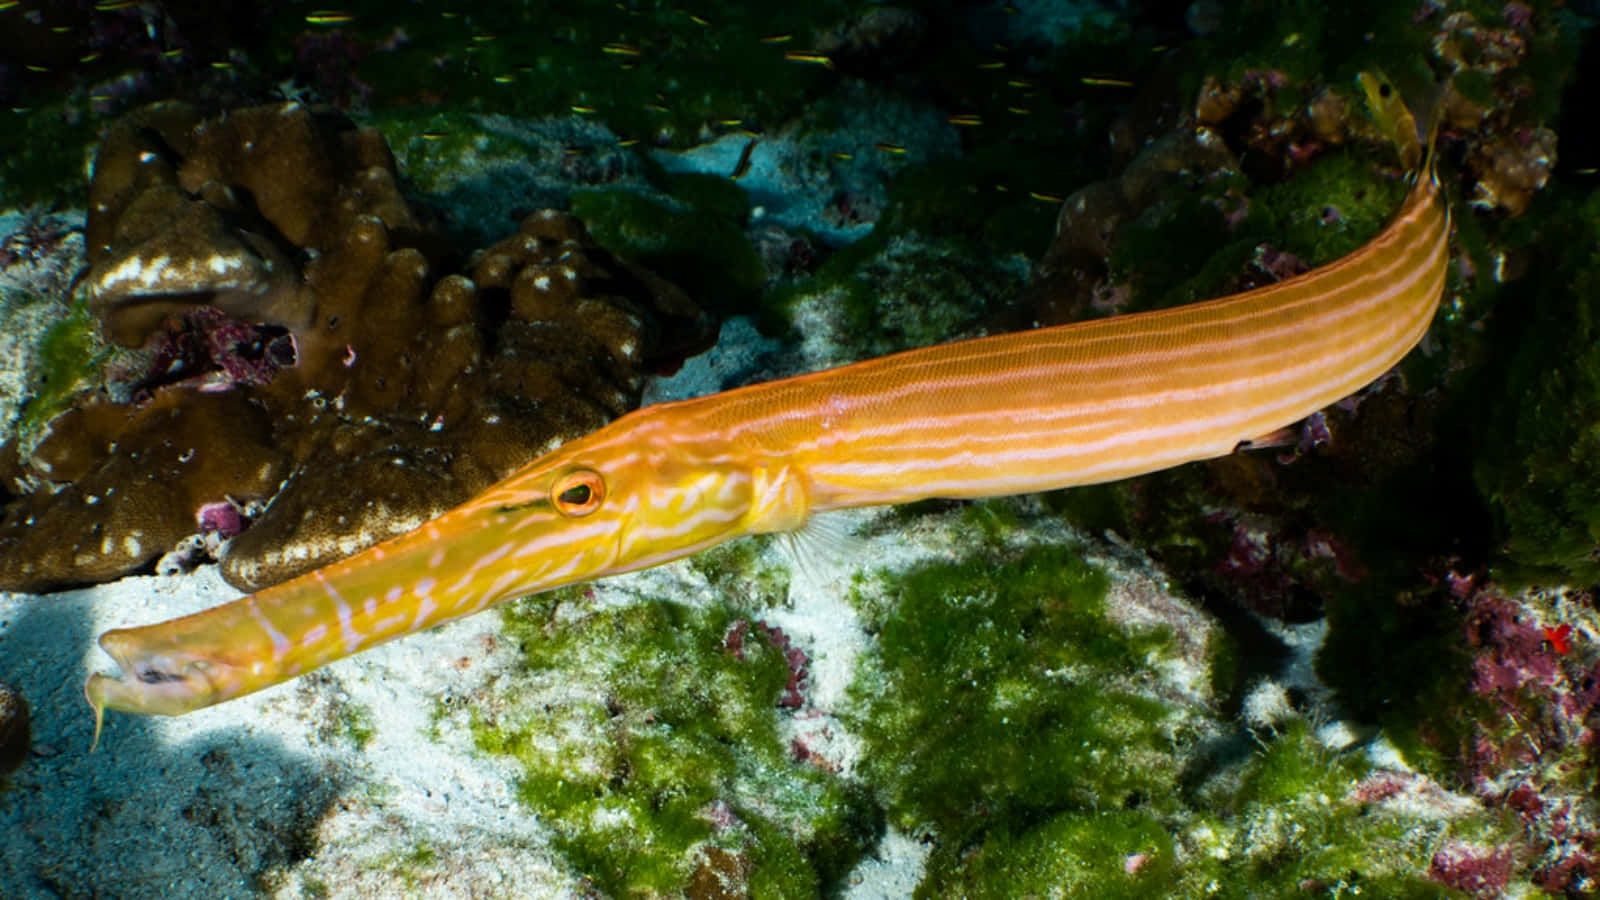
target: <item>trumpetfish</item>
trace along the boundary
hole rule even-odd
[[[978,498],[1044,491],[1119,479],[1231,453],[1365,387],[1389,370],[1420,341],[1434,317],[1447,277],[1449,215],[1431,159],[1422,163],[1397,215],[1371,241],[1334,262],[1271,285],[1191,305],[937,345],[702,397],[641,408],[543,455],[458,508],[364,552],[232,602],[164,623],[107,631],[98,642],[119,666],[119,675],[93,674],[84,687],[100,733],[105,709],[174,716],[259,690],[378,644],[535,592],[666,563],[744,535],[796,531],[818,512],[931,498]]]

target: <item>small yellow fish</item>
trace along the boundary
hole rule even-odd
[[[810,52],[788,51],[783,55],[786,61],[820,65],[830,69],[834,68],[834,63],[827,55]]]
[[[355,15],[346,11],[336,10],[318,10],[305,15],[305,20],[308,24],[324,26],[347,24],[355,20]]]

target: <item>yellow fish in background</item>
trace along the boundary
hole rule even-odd
[[[1382,123],[1418,171],[1398,214],[1374,239],[1341,259],[1283,282],[1187,306],[934,346],[695,399],[643,408],[548,453],[472,500],[417,529],[337,563],[224,605],[168,622],[106,632],[99,641],[121,669],[118,675],[93,674],[85,687],[99,734],[105,710],[176,715],[259,690],[378,644],[535,592],[661,564],[748,534],[797,531],[820,511],[922,500],[1003,496],[1115,480],[1231,453],[1364,387],[1392,367],[1418,343],[1431,323],[1445,286],[1450,221],[1439,183],[1409,114],[1378,78],[1362,81]]]

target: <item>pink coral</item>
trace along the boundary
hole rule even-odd
[[[244,518],[238,507],[233,503],[225,501],[205,504],[197,513],[197,520],[202,533],[214,533],[224,538],[231,537],[241,532],[244,526]]]
[[[808,658],[802,649],[793,645],[790,639],[780,628],[756,621],[755,625],[765,637],[767,644],[781,653],[789,670],[789,675],[778,701],[779,706],[788,709],[796,709],[804,705],[804,698],[801,692],[803,682],[807,675]],[[751,630],[751,622],[739,618],[729,630],[724,639],[724,646],[741,661],[745,659],[745,641]]]
[[[1507,597],[1491,585],[1451,574],[1450,586],[1466,608],[1466,639],[1471,651],[1471,688],[1489,704],[1490,713],[1464,751],[1467,779],[1483,802],[1510,810],[1520,819],[1533,854],[1533,881],[1542,889],[1576,895],[1600,889],[1596,852],[1600,845],[1600,820],[1579,760],[1600,744],[1600,658],[1584,637],[1588,628],[1548,626],[1552,607],[1579,614],[1592,602],[1586,595],[1564,596],[1532,592]],[[1434,862],[1435,879],[1465,890],[1486,891],[1500,865],[1497,859],[1445,848]]]
[[[1449,842],[1434,855],[1429,870],[1429,877],[1446,886],[1480,896],[1498,896],[1506,887],[1512,874],[1514,859],[1509,848],[1493,848],[1460,842]]]

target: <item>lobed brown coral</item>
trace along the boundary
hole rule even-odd
[[[197,531],[202,512],[222,503],[260,515],[223,550],[223,575],[251,591],[360,550],[456,505],[552,446],[596,428],[635,405],[646,369],[696,349],[712,335],[708,319],[675,287],[597,247],[577,219],[549,210],[531,215],[516,234],[470,259],[469,274],[435,279],[440,246],[405,204],[387,147],[377,133],[294,104],[240,110],[209,120],[186,106],[167,104],[139,111],[109,133],[96,160],[87,233],[90,266],[81,287],[109,339],[134,350],[135,365],[52,424],[35,446],[2,448],[0,475],[16,495],[0,520],[0,587],[38,591],[137,571]]]

